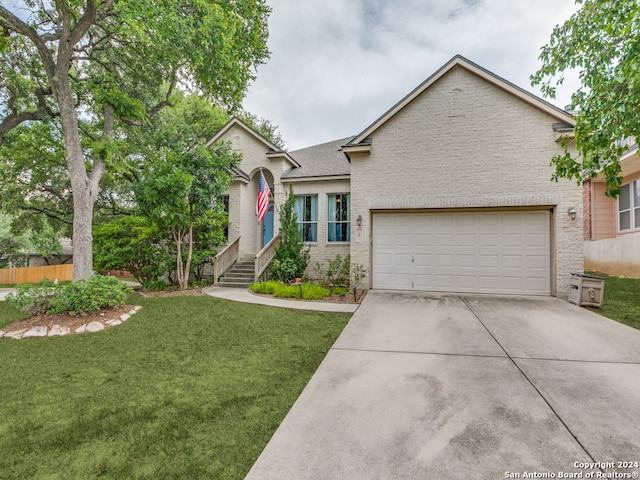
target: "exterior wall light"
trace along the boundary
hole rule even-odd
[[[357,219],[356,220],[357,226],[360,227],[362,226],[362,215],[358,215]]]
[[[576,218],[577,212],[575,208],[573,207],[569,207],[567,211],[567,213],[571,220],[575,220]]]

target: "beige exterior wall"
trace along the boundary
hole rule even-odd
[[[317,242],[307,243],[310,251],[310,259],[306,274],[311,278],[315,278],[315,271],[314,267],[317,262],[325,265],[339,253],[342,257],[350,253],[350,243],[334,242],[327,242],[327,207],[328,195],[333,194],[350,193],[350,180],[328,180],[326,181],[301,181],[293,182],[294,195],[318,195],[318,229]],[[286,198],[286,193],[277,205],[278,210]],[[289,187],[288,183],[284,185],[284,191],[288,193]],[[355,221],[352,217],[352,230]],[[353,229],[351,234],[353,237]]]
[[[243,180],[236,180],[231,184],[226,192],[229,196],[229,240],[233,241],[240,237],[240,258],[254,257],[262,248],[262,226],[255,215],[255,209],[259,180],[259,174],[261,167],[272,192],[272,199],[278,204],[283,202],[285,198],[280,180],[281,175],[292,166],[284,158],[271,159],[266,156],[268,146],[258,138],[236,124],[221,136],[220,140],[231,142],[233,150],[242,154],[242,159],[239,169],[246,173],[252,178],[248,184]],[[274,216],[274,232],[278,230],[277,212]]]
[[[552,124],[558,120],[461,67],[455,67],[371,135],[372,143],[370,154],[354,154],[351,158],[352,228],[351,259],[370,268],[370,224],[373,211],[393,209],[446,209],[492,207],[519,207],[538,206],[553,208],[552,243],[552,285],[557,285],[557,296],[566,297],[568,291],[570,272],[581,271],[583,266],[582,237],[582,188],[569,181],[551,182],[550,158],[562,151],[555,139]],[[578,211],[578,217],[572,221],[566,213],[570,206]],[[360,214],[363,218],[363,225],[359,230],[353,221]]]

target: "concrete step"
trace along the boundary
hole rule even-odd
[[[253,267],[249,268],[245,267],[236,268],[234,267],[227,271],[229,272],[233,271],[234,272],[253,273],[254,272],[254,268]]]
[[[223,276],[223,277],[230,278],[252,278],[254,277],[254,273],[253,271],[249,272],[227,271]]]

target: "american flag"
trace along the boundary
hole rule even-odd
[[[262,222],[267,212],[269,204],[269,200],[271,193],[270,189],[261,170],[260,175],[260,179],[257,197],[256,207],[255,214],[258,218],[258,222]]]

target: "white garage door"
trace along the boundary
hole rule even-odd
[[[373,215],[372,276],[373,288],[457,292],[545,295],[550,295],[550,211],[504,211],[500,212],[451,212],[406,214],[382,213]]]

